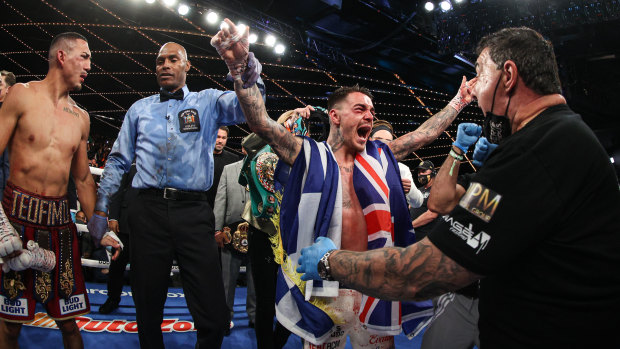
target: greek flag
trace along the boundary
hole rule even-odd
[[[338,296],[338,283],[325,281],[303,282],[295,271],[302,248],[311,245],[318,236],[326,236],[333,240],[336,246],[340,247],[342,223],[342,200],[339,168],[329,146],[324,142],[318,143],[309,138],[304,138],[302,149],[289,173],[280,208],[280,230],[282,246],[286,257],[278,273],[276,293],[276,313],[279,322],[293,332],[313,344],[320,344],[326,341],[339,321],[338,316],[330,311],[328,297]],[[415,238],[400,177],[397,163],[386,144],[368,141],[364,152],[356,156],[353,176],[354,188],[364,213],[368,232],[368,250],[390,246],[406,246],[415,242]],[[416,335],[425,325],[433,313],[432,302],[394,302],[381,300],[363,295],[359,318],[370,331],[384,335],[398,335],[402,329],[411,337]]]

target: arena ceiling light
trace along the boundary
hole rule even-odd
[[[152,4],[156,1],[154,0],[145,0],[145,2],[149,4]]]
[[[209,24],[213,24],[217,23],[218,19],[219,19],[219,15],[215,12],[211,10],[205,15],[206,20]]]
[[[277,44],[276,46],[275,44],[274,52],[277,54],[283,54],[285,50],[285,46],[282,44]]]
[[[176,4],[176,0],[163,0],[164,5],[169,6],[167,7],[171,7],[175,5]]]
[[[270,34],[266,36],[265,40],[265,44],[270,47],[273,47],[275,45],[276,41],[276,37]]]
[[[440,7],[443,12],[445,12],[449,11],[452,7],[451,3],[449,1],[445,0],[440,3]]]
[[[460,3],[464,1],[462,0],[455,0],[456,3]]]
[[[237,32],[241,34],[244,33],[247,27],[246,25],[242,23],[238,23],[237,25],[236,23]]]
[[[425,3],[424,7],[426,10],[426,11],[430,12],[434,10],[435,6],[432,2],[429,1]]]
[[[248,38],[249,42],[250,43],[252,44],[257,42],[258,38],[259,37],[255,34],[253,33],[250,33]]]
[[[190,7],[185,4],[180,4],[178,8],[178,13],[181,15],[187,15],[189,13]]]

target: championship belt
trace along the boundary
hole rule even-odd
[[[270,218],[275,212],[278,204],[274,194],[275,190],[274,175],[278,159],[277,155],[273,153],[270,146],[265,146],[251,159],[246,158],[243,165],[239,180],[239,183],[244,186],[248,185],[250,192],[252,215],[257,218]]]
[[[248,230],[249,224],[246,222],[239,224],[236,231],[232,235],[231,246],[237,251],[244,254],[247,253],[249,244],[248,241]]]

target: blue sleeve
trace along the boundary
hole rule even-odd
[[[247,122],[246,121],[241,106],[234,91],[226,91],[219,96],[216,104],[217,126],[228,125],[233,125]],[[262,96],[265,102],[265,86],[263,80],[259,77],[256,83]]]
[[[136,103],[126,113],[121,129],[108,157],[100,182],[95,210],[107,213],[109,208],[111,196],[117,192],[120,186],[123,174],[129,171],[133,160],[135,156],[135,148],[136,144],[138,116],[136,110]]]

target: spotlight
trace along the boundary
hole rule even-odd
[[[252,33],[250,33],[249,36],[248,41],[249,39],[249,43],[256,43],[258,39],[258,36],[256,34]]]
[[[151,4],[155,2],[155,0],[145,0],[146,3]]]
[[[452,7],[450,2],[446,0],[440,3],[440,7],[443,12],[449,11],[451,8]]]
[[[178,13],[181,15],[185,15],[189,13],[189,7],[187,5],[183,4],[181,4],[178,8]]]
[[[209,11],[206,16],[206,18],[207,22],[211,24],[215,24],[218,20],[219,17],[217,13],[213,11]]]
[[[220,25],[220,29],[222,30],[224,29],[228,29],[229,27],[229,26],[226,22],[222,21]]]
[[[237,31],[240,34],[244,33],[246,29],[246,25],[242,23],[240,23],[236,25]]]
[[[456,3],[460,3],[464,0],[455,0]]]
[[[273,35],[269,34],[265,39],[265,44],[270,47],[272,47],[274,46],[276,42],[276,38]]]
[[[426,1],[424,8],[425,6],[426,11],[430,12],[431,10],[432,12],[435,6],[432,2],[428,1],[427,3]]]
[[[610,161],[612,164],[616,162],[615,161],[614,157],[610,157]]]
[[[163,2],[166,6],[170,7],[176,4],[176,0],[163,0]]]
[[[285,46],[282,44],[277,44],[274,49],[274,52],[277,54],[283,54],[285,50]]]

